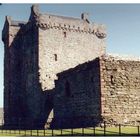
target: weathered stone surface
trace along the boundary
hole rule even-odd
[[[83,126],[100,125],[104,120],[109,125],[127,124],[132,125],[139,125],[140,121],[140,110],[139,112],[140,104],[140,70],[139,72],[140,66],[140,61],[137,59],[127,59],[115,57],[107,55],[104,55],[99,58],[87,63],[78,66],[74,68],[58,74],[58,80],[56,80],[56,92],[54,96],[54,124],[58,127],[73,127],[82,125]],[[67,84],[70,86],[67,88]],[[63,118],[62,120],[59,118]]]
[[[101,120],[101,102],[100,97],[101,99],[100,88],[100,74],[99,59],[97,59],[92,62],[85,63],[78,66],[77,67],[58,74],[58,79],[56,82],[56,91],[54,97],[54,123],[55,127],[61,127],[66,128],[70,127],[91,126],[98,124]]]
[[[101,98],[104,98],[104,104],[102,104],[102,116],[103,116],[105,121],[106,121],[111,124],[109,125],[118,124],[126,124],[139,125],[140,117],[140,110],[139,112],[140,104],[140,61],[135,59],[126,59],[119,57],[108,56],[104,56],[100,58],[101,65],[101,69],[102,73],[101,78],[101,84],[102,96]]]
[[[140,60],[128,58],[127,59],[105,55],[105,41],[106,33],[103,25],[93,24],[88,18],[87,14],[82,14],[82,19],[58,16],[46,14],[41,14],[36,6],[31,7],[31,14],[28,22],[23,22],[13,21],[10,17],[6,17],[5,23],[2,34],[2,39],[5,45],[4,69],[4,120],[5,126],[12,128],[39,128],[44,127],[46,121],[51,122],[47,120],[48,116],[52,114],[52,109],[54,109],[54,118],[52,123],[52,127],[75,127],[97,125],[105,121],[111,125],[122,123],[123,124],[128,124],[139,125],[140,121],[140,70]]]
[[[82,19],[44,14],[39,13],[39,11],[35,5],[31,9],[31,14],[28,22],[23,22],[13,21],[10,17],[6,17],[6,19],[2,35],[2,39],[5,45],[4,69],[4,118],[5,126],[12,128],[40,128],[44,127],[46,121],[49,122],[52,120],[47,120],[48,116],[53,114],[52,108],[54,111],[54,118],[51,125],[53,127],[76,127],[98,125],[105,121],[110,125],[125,124],[140,125],[140,63],[140,59],[114,57],[109,55],[105,55],[105,39],[106,35],[104,26],[91,23],[89,20],[87,15],[82,14]],[[50,127],[46,125],[45,127]]]
[[[42,27],[45,23],[50,26],[49,27],[45,29],[39,28],[39,64],[40,82],[43,90],[49,90],[54,88],[55,87],[54,80],[58,80],[56,74],[62,72],[71,68],[73,68],[78,65],[94,59],[95,58],[104,54],[105,54],[105,43],[104,39],[100,39],[94,34],[98,32],[104,33],[105,29],[100,25],[91,24],[86,22],[86,21],[79,19],[51,15],[45,14],[46,15],[41,15],[39,18],[39,22]],[[91,32],[88,31],[88,28],[91,28]]]
[[[5,25],[4,26],[2,35],[2,39],[5,45],[4,69],[4,114],[5,126],[16,127],[14,128],[21,127],[27,128],[43,127],[53,107],[53,96],[55,92],[55,88],[54,81],[57,80],[57,74],[93,59],[104,54],[105,52],[105,42],[104,38],[106,37],[104,26],[91,23],[87,18],[82,19],[65,17],[46,14],[39,13],[38,7],[34,6],[31,9],[31,14],[28,22],[20,22],[12,20],[10,17],[6,17]],[[84,93],[82,96],[84,97]],[[22,125],[20,124],[22,121]]]

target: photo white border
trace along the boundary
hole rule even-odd
[[[137,1],[139,0],[115,0],[117,1],[111,0],[32,0],[28,1],[18,0],[0,0],[0,3],[49,3],[47,4],[52,3],[52,4],[55,3],[140,3],[140,2]]]
[[[97,0],[99,1],[95,0],[32,0],[28,1],[18,0],[0,0],[0,3],[4,4],[9,3],[26,3],[24,4],[29,3],[29,4],[36,3],[41,3],[52,4],[59,3],[57,4],[66,3],[66,4],[73,3],[85,4],[88,3],[97,3],[101,4],[102,2],[102,4],[113,3],[113,4],[117,3],[121,3],[121,4],[125,3],[129,3],[131,4],[136,3],[140,3],[136,0],[119,0],[115,1],[109,0]],[[19,139],[17,140],[22,139],[20,140],[30,139],[30,140],[32,139],[49,140],[47,139],[52,140],[56,139],[59,140],[67,140],[65,139],[69,140],[73,139],[74,140],[79,140],[77,139],[83,140],[81,139],[85,140],[85,138],[89,140],[103,140],[101,139],[107,140],[111,139],[112,140],[121,139],[125,140],[124,139],[130,140],[134,139],[132,140],[137,140],[140,138],[138,137],[1,137],[1,139],[10,140],[8,139],[12,140]]]

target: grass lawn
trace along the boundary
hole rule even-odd
[[[53,136],[51,135],[56,136],[73,136],[71,135],[76,136],[104,136],[104,128],[99,127],[95,127],[97,128],[95,129],[91,127],[87,128],[83,128],[85,129],[80,128],[72,129],[74,130],[70,129],[56,130],[51,131],[53,130],[0,130],[0,136]],[[121,127],[121,134],[119,134],[119,127],[107,127],[105,133],[106,136],[129,136],[127,135],[132,136],[137,136],[138,134],[138,128],[136,127]]]

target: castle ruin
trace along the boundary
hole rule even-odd
[[[140,79],[140,61],[132,60],[125,60],[117,59],[112,56],[106,55],[106,43],[105,45],[106,31],[104,25],[92,23],[89,19],[87,13],[81,14],[81,18],[66,17],[40,13],[37,5],[33,5],[31,8],[31,13],[28,22],[16,21],[12,20],[12,18],[7,16],[5,22],[2,34],[2,39],[4,43],[5,54],[4,55],[4,119],[5,127],[9,127],[18,128],[19,126],[25,128],[43,128],[52,110],[54,111],[54,116],[52,122],[52,127],[62,128],[97,125],[105,121],[109,124],[127,123],[136,125],[139,124],[140,115],[139,110],[140,105],[139,101]]]

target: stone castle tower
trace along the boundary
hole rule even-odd
[[[55,81],[58,79],[58,73],[61,73],[75,67],[80,64],[90,61],[105,54],[105,39],[106,35],[105,30],[103,25],[92,23],[89,19],[88,14],[84,13],[81,16],[81,18],[66,17],[40,13],[37,5],[33,5],[31,8],[31,13],[28,22],[16,21],[12,20],[12,18],[7,16],[5,22],[2,34],[2,39],[4,43],[5,54],[4,61],[4,116],[5,126],[10,127],[12,126],[15,127],[19,126],[31,128],[39,127],[39,128],[43,127],[51,111],[54,107],[55,103],[54,102],[58,100],[54,95],[59,92],[58,88],[56,89]],[[66,84],[67,93],[69,94],[69,84]],[[54,116],[58,114],[54,111]]]

